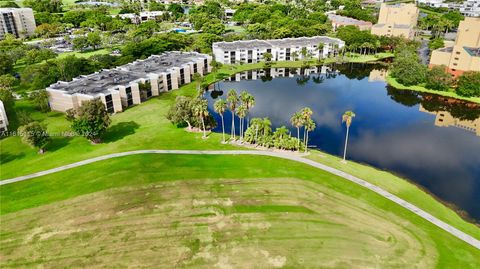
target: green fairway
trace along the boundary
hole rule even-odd
[[[451,268],[476,268],[480,266],[479,251],[399,206],[355,184],[306,165],[274,158],[255,156],[206,156],[145,154],[112,159],[1,187],[2,221],[0,233],[0,251],[2,267],[41,265],[54,268],[75,266],[94,267],[105,265],[119,267],[127,265],[150,266],[161,263],[165,267],[181,266],[222,267],[230,265],[238,267],[306,267]]]

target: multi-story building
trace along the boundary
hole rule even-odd
[[[330,55],[335,55],[340,48],[344,47],[345,42],[339,39],[323,36],[317,36],[315,37],[287,38],[283,39],[257,40],[246,40],[230,42],[218,42],[213,44],[213,53],[216,61],[225,64],[248,63],[255,63],[263,61],[265,52],[272,54],[272,61],[292,61],[298,59],[303,59],[302,50],[306,49],[310,58],[317,58],[326,57]]]
[[[31,8],[0,8],[0,40],[4,38],[5,34],[12,34],[17,37],[21,37],[30,36],[34,34],[36,27],[34,16]]]
[[[463,16],[476,17],[480,17],[480,0],[465,0],[459,9],[461,14],[465,15]]]
[[[2,101],[0,99],[0,134],[8,130],[8,124],[9,124],[7,115]]]
[[[149,20],[156,20],[162,18],[162,17],[165,12],[163,11],[143,11],[138,14],[130,13],[129,13],[114,15],[113,16],[113,17],[117,16],[123,19],[129,19],[131,22],[136,24],[148,21]]]
[[[430,66],[439,65],[445,65],[450,73],[456,76],[460,75],[466,71],[480,71],[480,18],[466,17],[464,21],[460,22],[455,43],[453,46],[437,49],[432,52],[430,62]]]
[[[105,105],[108,112],[113,113],[119,112],[130,106],[140,103],[153,96],[157,96],[161,93],[175,89],[184,84],[191,82],[194,73],[198,73],[204,75],[211,71],[210,63],[212,58],[211,56],[194,52],[168,52],[161,55],[154,55],[144,60],[140,60],[112,69],[108,69],[88,75],[75,78],[69,82],[60,81],[51,85],[46,89],[49,94],[49,103],[52,110],[61,111],[63,112],[69,109],[74,109],[80,107],[83,101],[96,98],[100,98]]]
[[[338,27],[350,25],[356,26],[357,27],[361,30],[370,30],[372,26],[372,23],[367,21],[358,20],[353,18],[342,16],[330,13],[329,15],[328,13],[328,18],[331,22],[334,31],[336,31]]]
[[[376,35],[383,36],[402,36],[406,38],[412,39],[415,35],[415,28],[419,14],[419,9],[413,4],[403,4],[389,5],[382,3],[379,15],[378,23],[372,26],[371,33]]]
[[[416,0],[417,4],[422,4],[426,6],[438,8],[447,8],[450,10],[459,10],[462,15],[470,17],[480,17],[480,0],[466,0],[462,2],[454,2],[442,0]]]

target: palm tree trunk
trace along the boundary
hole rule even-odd
[[[219,115],[221,116],[222,128],[222,132],[223,142],[225,142],[225,134],[224,121],[223,114]]]
[[[308,130],[306,130],[306,134],[305,147],[305,153],[307,153],[308,145]]]
[[[298,139],[297,143],[298,151],[300,151],[300,129],[301,128],[297,127],[297,139]]]
[[[232,119],[231,134],[231,138],[235,140],[235,124],[234,122],[235,114],[232,110]]]
[[[349,126],[347,126],[347,129],[346,136],[344,149],[343,160],[345,163],[346,159],[346,153],[348,141],[349,133]]]
[[[204,122],[204,118],[202,115],[201,119],[203,130],[203,138],[206,138],[206,130]]]

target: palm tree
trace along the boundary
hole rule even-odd
[[[209,115],[208,108],[208,103],[206,99],[202,99],[198,98],[194,103],[192,108],[194,116],[198,116],[201,121],[203,130],[203,134],[202,138],[206,138],[206,130],[205,126],[204,117],[208,116]]]
[[[214,110],[219,114],[220,114],[222,126],[222,132],[223,138],[222,143],[225,143],[225,137],[224,120],[224,116],[223,114],[225,113],[227,106],[227,104],[226,100],[222,99],[218,99],[215,103],[214,106]]]
[[[258,143],[258,133],[261,128],[262,128],[263,120],[260,118],[253,118],[250,123],[251,125],[255,130],[255,138],[254,136],[255,143],[259,144]]]
[[[271,130],[271,121],[267,118],[263,118],[261,128],[262,126],[264,142],[263,144],[265,147],[266,141],[267,143],[266,138],[269,132],[270,134]]]
[[[349,128],[352,122],[352,120],[355,116],[355,113],[352,111],[346,111],[342,116],[342,122],[345,122],[347,129],[345,143],[344,149],[343,162],[346,162],[346,153],[348,140],[349,132]]]
[[[318,57],[319,61],[322,57],[323,59],[324,42],[323,44],[322,42],[318,44],[318,53],[319,59]]]
[[[303,125],[303,119],[301,114],[299,113],[301,112],[297,112],[291,117],[290,121],[293,126],[297,129],[297,145],[299,151],[300,149],[300,129]]]
[[[249,93],[246,91],[242,91],[240,95],[240,99],[242,102],[242,103],[246,105],[246,114],[248,115],[250,109],[254,107],[255,105],[255,100],[254,96]],[[247,127],[248,125],[248,118],[247,120]]]
[[[300,112],[300,113],[302,117],[302,122],[304,126],[304,137],[303,141],[305,145],[306,142],[306,124],[312,116],[313,112],[309,107],[304,107]]]
[[[199,73],[194,73],[193,75],[193,79],[195,82],[196,87],[198,95],[200,96],[204,94],[204,92],[202,88],[202,84],[204,79],[203,78]]]
[[[234,89],[230,89],[227,95],[228,106],[232,114],[231,136],[231,139],[235,140],[235,113],[239,100],[237,93]]]
[[[308,146],[308,136],[309,132],[314,130],[316,127],[316,125],[314,121],[310,118],[305,122],[305,123],[306,140],[305,141],[305,153],[307,152]]]
[[[238,115],[240,119],[239,123],[240,127],[239,133],[240,137],[240,141],[244,140],[243,139],[244,123],[244,119],[247,113],[247,109],[246,104],[242,103],[237,109],[237,115]]]

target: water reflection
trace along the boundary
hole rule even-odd
[[[256,106],[249,112],[249,117],[269,117],[275,128],[284,125],[296,133],[289,123],[290,116],[302,107],[308,106],[312,108],[317,128],[311,135],[311,144],[315,147],[332,154],[338,155],[342,153],[343,141],[345,129],[341,125],[341,116],[345,110],[354,110],[357,116],[350,130],[349,158],[392,171],[413,180],[422,185],[441,198],[452,203],[465,210],[475,218],[480,219],[480,201],[477,197],[480,192],[480,145],[478,135],[480,112],[478,105],[437,96],[393,89],[377,79],[386,69],[381,65],[350,65],[325,66],[301,69],[285,69],[277,68],[240,73],[216,85],[216,90],[209,93],[210,109],[215,99],[224,96],[228,89],[247,90],[256,97]],[[225,122],[231,121],[229,113],[225,113]],[[441,128],[437,126],[454,126],[459,128]]]

